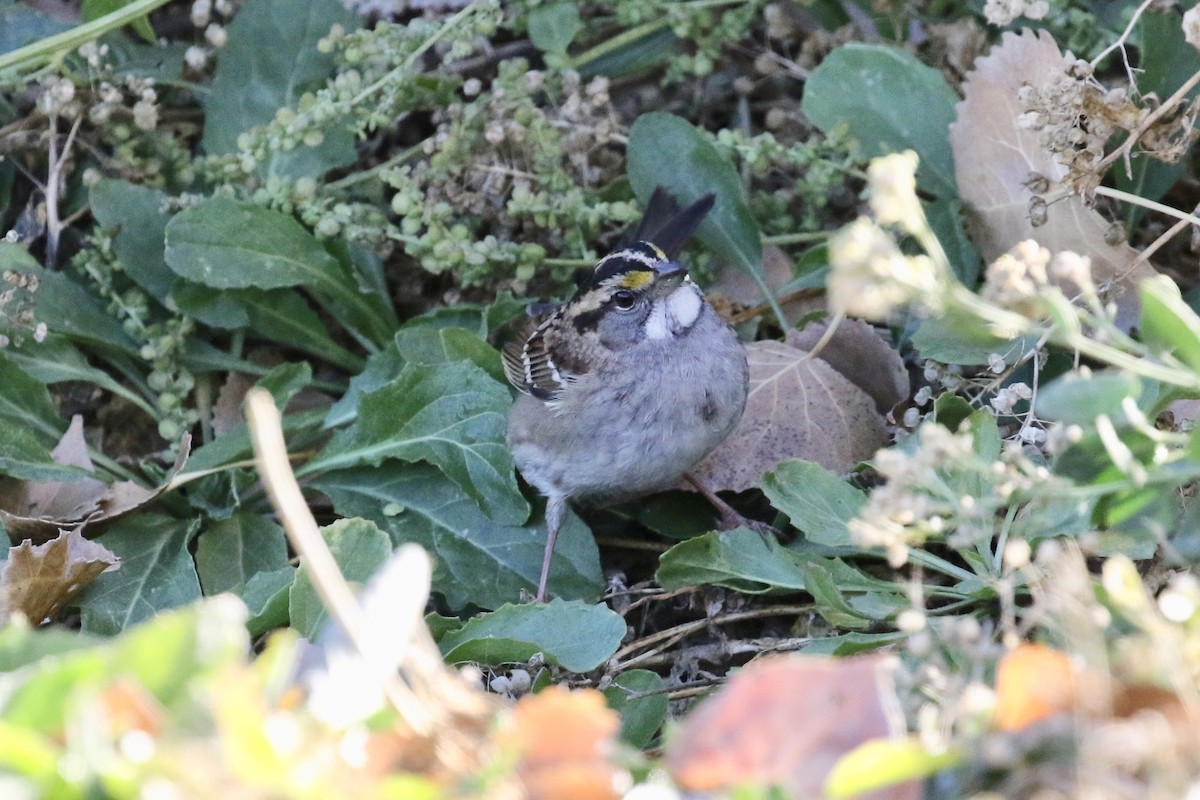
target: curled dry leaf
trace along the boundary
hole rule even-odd
[[[732,435],[690,472],[714,491],[741,491],[758,486],[762,475],[786,459],[803,458],[839,473],[847,473],[859,462],[873,455],[889,439],[885,425],[870,396],[822,359],[778,341],[760,341],[746,345],[750,375],[750,388],[744,415]]]
[[[108,521],[145,505],[166,491],[171,479],[182,467],[190,451],[190,437],[185,437],[180,446],[177,459],[163,484],[152,490],[129,481],[122,481],[109,485],[91,477],[72,482],[24,482],[12,480],[0,481],[0,519],[13,543],[28,540],[37,543],[47,542],[56,536],[60,530]],[[51,453],[55,461],[93,472],[95,468],[88,455],[81,416],[75,416],[63,437]]]
[[[103,572],[117,568],[118,559],[111,551],[97,543],[86,540],[78,530],[60,532],[56,538],[36,546],[27,541],[10,549],[6,560],[0,563],[0,621],[15,613],[22,613],[34,626],[53,619],[66,604]]]
[[[620,725],[619,715],[607,707],[603,694],[593,690],[570,691],[561,686],[553,686],[537,694],[524,697],[516,706],[510,720],[511,730],[508,738],[518,749],[517,774],[530,800],[605,800],[619,796],[616,789],[621,774],[611,761]]]
[[[878,671],[887,668],[888,658],[875,654],[848,659],[807,656],[761,658],[741,670],[716,695],[702,702],[684,723],[682,731],[670,743],[666,761],[676,781],[687,791],[708,792],[748,785],[782,787],[789,797],[822,798],[826,777],[838,759],[861,744],[889,734],[879,687]],[[922,796],[919,782],[914,781],[859,796],[864,800],[908,800]]]
[[[1073,194],[1048,205],[1046,223],[1035,228],[1030,221],[1029,206],[1033,193],[1028,185],[1032,176],[1041,176],[1050,186],[1038,194],[1057,197],[1064,190],[1061,181],[1067,170],[1039,144],[1039,132],[1020,128],[1018,118],[1025,110],[1016,96],[1021,85],[1045,82],[1048,76],[1065,72],[1075,60],[1071,53],[1062,54],[1049,32],[1025,30],[1019,34],[1007,32],[987,56],[980,58],[964,84],[964,100],[957,105],[958,118],[950,127],[950,140],[955,160],[957,181],[974,241],[988,263],[1026,239],[1034,239],[1052,252],[1070,251],[1090,257],[1096,284],[1114,280],[1119,322],[1132,324],[1136,320],[1137,294],[1127,289],[1155,272],[1146,262],[1135,263],[1139,253],[1126,243],[1110,244],[1104,239],[1110,223]]]

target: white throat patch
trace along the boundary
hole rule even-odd
[[[691,327],[697,320],[701,312],[703,303],[699,290],[694,284],[685,283],[663,300],[655,302],[650,314],[646,320],[644,329],[648,339],[661,340],[677,335]]]

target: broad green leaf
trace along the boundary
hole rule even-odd
[[[618,47],[597,46],[573,59],[572,63],[583,77],[602,75],[615,79],[645,72],[661,65],[679,51],[681,42],[668,25],[651,30],[631,41],[622,42]]]
[[[761,235],[745,200],[741,179],[732,163],[722,157],[708,135],[680,117],[661,112],[652,112],[639,116],[632,126],[627,147],[629,180],[640,201],[645,205],[657,186],[661,186],[670,192],[681,205],[687,205],[710,193],[716,194],[716,204],[697,230],[697,238],[720,257],[744,270],[754,279],[765,296],[772,297],[763,275]]]
[[[409,541],[423,546],[434,558],[433,588],[455,610],[471,605],[492,609],[518,599],[522,590],[532,593],[539,577],[546,538],[545,526],[540,516],[524,525],[502,525],[488,518],[464,491],[431,466],[390,461],[378,467],[341,470],[318,476],[311,482],[314,488],[329,496],[338,515],[367,517],[389,533],[395,546]],[[554,551],[549,584],[551,595],[572,598],[597,598],[603,590],[598,551],[589,530],[574,514],[568,513]]]
[[[402,328],[395,333],[394,340],[399,354],[407,361],[430,366],[465,361],[469,361],[482,369],[501,384],[506,380],[499,352],[478,335],[459,327],[447,327],[434,330],[424,326]]]
[[[1125,418],[1120,406],[1126,398],[1139,399],[1143,386],[1137,377],[1127,372],[1111,369],[1094,373],[1087,379],[1076,373],[1067,373],[1041,387],[1037,396],[1035,410],[1039,417],[1064,423],[1092,426],[1099,415],[1104,414],[1119,422]]]
[[[338,566],[346,580],[355,584],[364,584],[371,576],[390,556],[392,549],[388,536],[373,523],[364,519],[355,518],[339,520],[323,528],[322,533]],[[289,600],[290,626],[301,635],[313,641],[319,633],[327,615],[315,588],[306,565],[302,561],[291,588]]]
[[[4,426],[20,429],[34,439],[47,447],[47,452],[57,444],[67,425],[57,414],[45,385],[27,374],[0,353],[0,422]]]
[[[621,718],[621,739],[630,746],[641,749],[649,745],[664,723],[669,703],[664,679],[652,671],[638,669],[620,673],[603,692],[609,707],[617,711]]]
[[[870,622],[867,616],[857,610],[847,602],[830,571],[819,562],[813,561],[803,566],[802,570],[806,589],[815,599],[819,613],[831,624],[842,629],[858,629],[869,627]]]
[[[282,569],[288,566],[288,550],[283,528],[261,515],[241,512],[229,518],[215,523],[202,532],[198,537],[195,558],[200,583],[206,596],[228,591],[235,591],[259,573]]]
[[[327,428],[333,428],[350,422],[357,418],[362,397],[383,387],[398,377],[406,362],[394,341],[377,352],[369,356],[363,369],[350,380],[348,389],[330,409],[324,423]]]
[[[948,125],[955,120],[958,98],[938,70],[922,64],[914,55],[896,46],[851,42],[836,49],[825,58],[806,80],[801,110],[812,123],[826,133],[844,123],[869,157],[911,149],[919,155],[918,184],[942,199],[957,196],[954,162],[948,139]]]
[[[41,343],[28,338],[18,347],[11,346],[5,349],[5,355],[9,361],[40,383],[47,384],[75,381],[90,383],[115,394],[129,396],[128,390],[111,377],[108,373],[89,364],[85,356],[64,337],[57,335],[48,335]]]
[[[177,214],[166,226],[166,262],[178,275],[200,284],[219,289],[256,287],[262,289],[305,286],[329,289],[346,280],[340,265],[304,227],[291,217],[250,203],[223,197],[211,197]]]
[[[573,2],[560,2],[538,7],[529,12],[528,29],[531,42],[544,53],[565,54],[569,46],[583,26],[578,9]]]
[[[246,625],[251,636],[260,636],[268,631],[288,624],[289,612],[290,590],[294,582],[296,569],[290,565],[283,568],[267,572],[260,572],[256,574],[236,592],[246,604],[249,614]]]
[[[195,317],[205,324],[224,329],[245,328],[250,336],[278,343],[318,357],[334,365],[350,370],[362,369],[363,358],[336,343],[330,335],[322,319],[298,291],[291,289],[216,289],[180,280],[172,288],[172,297],[181,311]]]
[[[774,507],[788,516],[794,526],[803,532],[808,541],[831,546],[856,546],[848,532],[847,523],[856,516],[866,502],[866,494],[851,486],[843,479],[815,463],[802,460],[788,460],[780,463],[775,470],[764,476],[762,488]]]
[[[57,463],[52,456],[50,447],[31,431],[3,421],[0,425],[0,475],[24,481],[57,481],[68,482],[90,477],[91,473],[76,467]]]
[[[620,616],[604,605],[590,605],[581,601],[555,599],[547,603],[530,603],[503,606],[494,611],[471,618],[460,628],[443,635],[438,644],[448,664],[468,661],[486,664],[497,664],[528,661],[535,653],[542,653],[547,663],[574,672],[586,672],[596,668],[615,653],[626,633],[626,624]]]
[[[661,556],[656,579],[664,589],[669,590],[703,584],[713,584],[749,594],[759,594],[771,591],[801,591],[805,590],[803,568],[812,557],[784,549],[772,540],[769,544],[757,533],[744,527],[729,531],[712,532],[675,545]]]
[[[478,367],[465,361],[436,367],[407,363],[393,381],[362,397],[358,419],[348,428],[338,432],[323,451],[300,472],[304,475],[365,465],[377,466],[386,459],[396,458],[408,461],[426,461],[437,466],[498,523],[522,524],[529,516],[529,506],[517,487],[512,456],[505,440],[511,398],[507,389]]]
[[[936,753],[929,752],[915,735],[899,739],[891,738],[870,740],[861,744],[838,759],[827,776],[823,794],[831,800],[839,800],[858,797],[866,793],[903,783],[928,777],[963,763],[963,754],[953,750]]]
[[[83,629],[94,633],[115,634],[164,610],[189,603],[201,597],[200,587],[188,546],[197,526],[195,521],[180,520],[159,514],[144,513],[125,517],[110,526],[100,542],[120,558],[120,569],[100,575],[87,589],[79,600]]]
[[[944,249],[954,274],[964,286],[975,286],[981,267],[981,256],[964,229],[963,208],[961,200],[955,196],[941,198],[923,204],[930,228]]]
[[[114,179],[103,179],[89,189],[89,198],[92,214],[102,230],[113,237],[113,250],[131,279],[158,301],[166,301],[176,277],[164,260],[164,239],[168,218],[161,207],[167,195],[159,190]]]
[[[1139,329],[1143,339],[1150,346],[1173,355],[1195,372],[1200,372],[1200,317],[1183,301],[1178,287],[1169,276],[1159,275],[1143,280],[1139,286],[1141,313]]]
[[[934,421],[951,431],[957,431],[962,423],[966,421],[975,411],[968,401],[954,393],[947,391],[939,395],[934,401]]]
[[[24,3],[19,3],[12,0],[0,0],[0,54],[8,53],[23,46],[67,30],[72,26],[68,23],[54,18]],[[3,257],[0,253],[0,264],[3,264]]]
[[[36,278],[36,289],[30,291],[23,289],[17,291],[17,302],[27,304],[33,313],[33,324],[45,323],[49,332],[61,334],[72,340],[111,348],[135,355],[138,349],[136,344],[112,315],[108,313],[91,292],[61,272],[45,270],[32,260],[25,251],[14,245],[0,242],[0,268]],[[15,328],[0,317],[0,332],[12,338],[32,335],[32,324],[28,330]]]
[[[236,153],[239,134],[272,121],[280,108],[297,109],[303,94],[321,89],[334,72],[334,56],[317,51],[317,44],[336,24],[349,33],[361,27],[361,20],[336,0],[315,0],[298,4],[291,0],[249,0],[226,29],[228,34],[205,105],[205,123],[202,146],[210,154]],[[263,171],[294,177],[319,177],[332,168],[352,163],[356,157],[352,135],[342,120],[334,119],[323,131],[322,143],[314,147],[299,145],[292,151],[277,154]]]
[[[991,354],[1000,354],[1010,363],[1036,344],[1036,337],[1024,337],[1013,340],[1005,340],[992,335],[977,319],[954,309],[949,309],[944,313],[921,320],[910,341],[922,358],[948,364],[969,365],[986,365]]]

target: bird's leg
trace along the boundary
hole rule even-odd
[[[552,497],[548,499],[546,512],[547,536],[541,573],[535,598],[535,602],[545,602],[549,574],[552,556],[559,530],[564,517],[567,505],[566,499],[562,497]]]
[[[721,530],[728,530],[740,527],[746,527],[758,533],[766,542],[769,536],[778,536],[780,532],[768,524],[747,518],[734,509],[702,481],[688,471],[683,477],[689,483],[718,511],[720,519],[718,524]]]

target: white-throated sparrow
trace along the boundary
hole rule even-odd
[[[504,366],[509,381],[521,392],[510,411],[508,437],[517,467],[528,482],[548,497],[546,516],[548,536],[536,599],[544,601],[552,552],[569,498],[608,500],[669,488],[731,432],[743,413],[748,385],[746,356],[732,329],[717,315],[682,266],[672,260],[715,203],[711,194],[682,211],[665,191],[657,189],[632,242],[601,259],[573,297],[560,307],[542,311],[523,335],[504,349]]]

